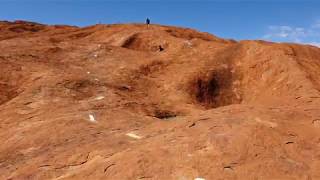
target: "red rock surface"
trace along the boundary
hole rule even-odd
[[[199,177],[207,180],[218,179],[290,179],[303,180],[320,179],[320,48],[304,45],[271,43],[260,41],[239,41],[225,40],[209,34],[183,28],[155,25],[147,26],[139,24],[115,25],[99,25],[82,28],[67,26],[49,26],[30,22],[19,21],[15,22],[0,22],[0,173],[0,179],[110,179],[114,180],[135,179],[155,179],[192,180]],[[165,50],[159,52],[159,45]]]

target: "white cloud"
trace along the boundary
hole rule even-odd
[[[270,40],[280,42],[292,42],[304,44],[309,44],[314,45],[320,47],[320,20],[316,21],[308,27],[302,27],[282,26],[269,26],[267,30],[267,32],[262,38],[266,40]]]
[[[320,49],[320,42],[308,42],[310,43],[305,43],[307,44],[319,47]]]

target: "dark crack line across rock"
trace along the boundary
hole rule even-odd
[[[113,163],[109,165],[104,169],[104,173],[106,173],[110,167],[117,165]]]

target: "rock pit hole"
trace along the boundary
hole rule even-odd
[[[172,111],[166,110],[161,110],[157,109],[154,111],[154,115],[153,116],[159,119],[168,120],[166,119],[174,118],[178,116],[177,113],[176,113]]]
[[[241,103],[240,89],[239,85],[235,85],[233,76],[232,72],[228,69],[223,69],[221,70],[217,70],[204,75],[200,75],[192,80],[191,85],[190,92],[193,99],[198,103],[208,109],[213,108],[230,105],[233,104],[237,104]]]

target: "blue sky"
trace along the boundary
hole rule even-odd
[[[230,38],[238,40],[247,39],[260,39],[283,42],[288,42],[307,43],[316,45],[320,45],[320,1],[314,0],[232,0],[142,0],[37,0],[0,0],[0,20],[26,20],[49,24],[65,24],[83,26],[95,24],[100,22],[108,24],[113,23],[117,23],[144,22],[146,17],[150,17],[152,23],[180,26],[194,28],[202,31],[211,33],[224,38]]]

